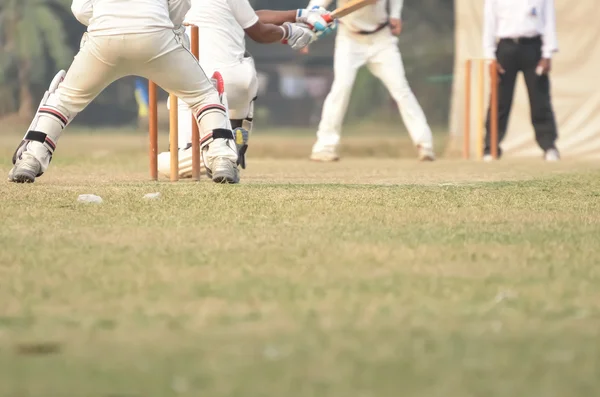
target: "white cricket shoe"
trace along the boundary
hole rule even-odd
[[[556,162],[560,160],[560,155],[557,149],[553,148],[548,150],[547,150],[544,155],[544,157],[545,161],[552,162]]]
[[[494,161],[494,159],[492,155],[490,154],[485,154],[483,157],[483,161],[486,162],[490,162]]]
[[[419,161],[424,161],[422,162],[431,161],[435,161],[435,154],[432,148],[420,145],[418,145],[418,157]]]
[[[24,151],[17,160],[14,166],[9,172],[8,179],[10,182],[21,183],[33,183],[38,175],[41,175],[41,171],[42,167],[40,162],[31,154]]]
[[[322,149],[324,150],[313,151],[310,156],[310,160],[318,162],[332,162],[339,161],[340,158],[335,149]]]
[[[236,163],[230,159],[225,157],[217,157],[213,160],[211,169],[212,173],[212,179],[215,183],[232,184],[236,184],[240,182],[239,170]]]

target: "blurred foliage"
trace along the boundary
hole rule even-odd
[[[68,45],[64,26],[59,15],[70,9],[71,0],[3,0],[0,4],[0,46],[1,50],[0,65],[0,83],[3,87],[0,91],[0,95],[6,96],[17,91],[21,108],[18,113],[31,113],[32,101],[32,84],[43,83],[46,77],[46,71],[52,67],[64,68],[68,66],[72,58],[73,51]],[[15,102],[0,99],[0,103],[5,104]]]
[[[19,111],[29,117],[56,71],[69,65],[85,29],[70,13],[71,0],[0,0],[0,115]],[[450,81],[439,77],[452,75],[454,24],[453,0],[405,0],[403,12],[404,29],[399,41],[408,80],[432,125],[446,124],[449,109]],[[95,125],[133,123],[137,121],[137,105],[134,97],[133,78],[125,78],[111,85],[77,118],[77,122]],[[399,122],[397,109],[383,85],[364,68],[358,74],[349,108],[347,120],[370,118],[392,123]],[[283,45],[258,46],[250,45],[258,69],[272,74],[273,83],[277,86],[277,64],[303,64],[308,68],[313,67],[330,75],[333,51],[333,36],[314,44],[320,55],[299,56]],[[261,121],[261,125],[285,122],[294,118],[292,113],[310,113],[295,119],[308,120],[314,126],[318,120],[321,103],[307,98],[302,104],[279,97],[272,100],[262,97],[257,105],[269,107],[269,111]],[[249,0],[256,9],[293,9],[306,6],[308,1],[284,0]],[[33,98],[23,105],[23,97],[29,94]]]

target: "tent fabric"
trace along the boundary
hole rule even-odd
[[[555,0],[559,52],[554,54],[551,76],[552,101],[558,128],[559,137],[557,145],[563,157],[590,157],[600,159],[600,25],[597,20],[599,0]],[[464,127],[465,89],[465,60],[472,58],[481,58],[483,53],[482,46],[483,0],[455,0],[455,15],[456,19],[454,81],[451,101],[450,129],[452,146],[457,150],[462,147]],[[542,153],[536,142],[530,118],[529,102],[524,82],[521,74],[518,80],[506,137],[501,144],[504,157],[539,157]],[[477,68],[475,63],[472,71],[471,118],[470,154],[475,156],[478,128],[477,117],[478,113]],[[487,111],[489,96],[489,74],[486,72],[486,87],[485,108]]]

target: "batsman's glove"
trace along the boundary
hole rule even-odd
[[[282,27],[284,32],[284,36],[282,42],[291,46],[291,48],[295,50],[299,50],[309,45],[309,44],[317,39],[316,33],[308,26],[295,23],[286,22]]]
[[[314,6],[309,9],[298,9],[296,13],[296,22],[307,25],[319,34],[328,34],[334,31],[337,26],[337,21],[330,17],[330,13],[325,8],[318,6]]]

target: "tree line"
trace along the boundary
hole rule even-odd
[[[1,0],[0,5],[0,115],[15,114],[28,119],[36,109],[37,103],[56,71],[69,66],[78,48],[81,36],[86,29],[70,13],[71,0]],[[405,30],[400,39],[400,45],[411,85],[421,86],[428,93],[449,87],[429,87],[425,82],[428,75],[448,74],[452,72],[453,0],[405,0],[403,15]],[[386,94],[369,76],[365,75],[359,79],[354,98],[363,96],[366,103],[371,103],[373,96]],[[291,0],[250,0],[255,9],[292,9],[306,6],[305,1]],[[424,99],[424,108],[440,109],[440,96],[438,92],[428,105],[428,98]],[[131,97],[126,100],[133,108],[137,107],[133,98],[133,82],[121,82],[131,89]],[[113,96],[123,95],[124,89],[114,89],[104,95]],[[107,104],[122,102],[114,98],[105,100]],[[276,45],[264,51],[279,51]],[[260,68],[260,58],[257,63]]]

